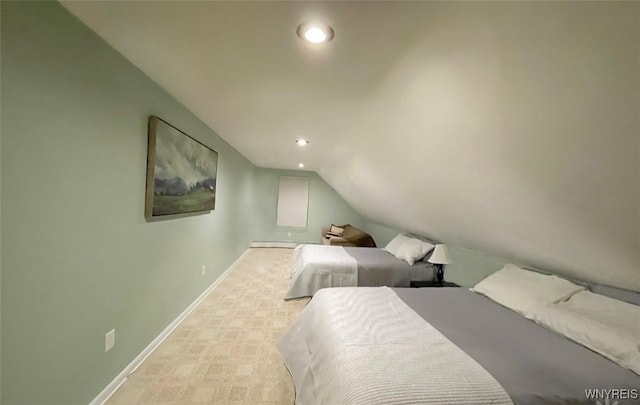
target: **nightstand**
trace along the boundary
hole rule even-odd
[[[414,288],[431,287],[460,287],[460,286],[452,282],[443,281],[442,283],[438,283],[437,281],[411,281],[410,283],[410,287]]]

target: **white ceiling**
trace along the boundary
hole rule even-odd
[[[506,257],[512,260],[640,291],[640,50],[640,3],[256,2],[66,2],[62,4],[198,116],[254,164],[265,167],[295,169],[300,160],[323,177],[359,212],[376,222],[432,236],[449,243]],[[324,46],[308,46],[295,36],[296,25],[315,18],[324,20],[335,28],[336,40]],[[312,141],[304,150],[293,143],[300,136]]]

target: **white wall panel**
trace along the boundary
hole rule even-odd
[[[309,196],[309,180],[305,177],[296,177],[280,176],[279,186],[277,212],[277,225],[285,227],[307,227],[307,219]]]

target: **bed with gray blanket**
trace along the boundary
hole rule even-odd
[[[330,246],[322,245],[299,245],[295,250],[289,288],[284,299],[289,299],[313,296],[319,289],[328,287],[365,286],[409,287],[411,281],[433,280],[433,265],[424,260],[416,262],[412,266],[379,248]]]
[[[473,404],[502,402],[501,389],[513,403],[521,405],[548,404],[597,404],[596,399],[588,399],[585,390],[606,389],[635,390],[636,396],[640,387],[640,376],[482,296],[462,288],[388,289],[383,288],[322,289],[312,300],[278,346],[296,386],[296,403],[331,403],[336,404],[397,403],[466,403]],[[411,321],[408,314],[419,317],[446,340],[420,345],[425,337],[409,339],[396,330]],[[407,359],[395,360],[403,354],[395,352],[392,358],[382,359],[372,355],[359,355],[360,351],[374,354],[379,346],[387,350],[406,350]],[[324,295],[328,297],[326,308],[319,310],[308,320],[304,315],[317,299],[321,302]],[[617,404],[638,403],[637,395],[635,399],[615,399]],[[359,303],[363,296],[378,294],[374,301]],[[447,340],[467,355],[466,359],[454,350]],[[428,371],[431,364],[431,372],[420,379],[415,376]],[[327,334],[314,343],[316,333]],[[377,370],[383,370],[381,380],[374,374]],[[393,317],[402,317],[401,322],[392,323]],[[349,336],[349,328],[354,328],[354,336]],[[443,351],[454,353],[442,358]],[[474,369],[479,365],[486,375]],[[387,290],[394,293],[379,292],[373,290]],[[412,331],[420,328],[412,325]]]

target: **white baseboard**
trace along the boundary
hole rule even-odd
[[[219,277],[191,304],[170,324],[124,369],[106,386],[89,405],[101,405],[105,403],[127,379],[143,362],[188,316],[220,283],[238,264],[239,262],[247,256],[251,249],[248,249],[233,262],[223,274]]]
[[[254,241],[250,243],[250,248],[294,248],[301,243],[295,242],[286,242],[264,241]]]

